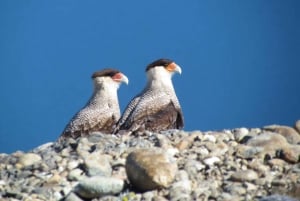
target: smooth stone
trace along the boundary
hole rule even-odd
[[[203,141],[207,141],[215,143],[216,141],[216,137],[213,135],[209,134],[205,134],[203,137]]]
[[[234,129],[233,133],[236,141],[238,141],[238,142],[242,140],[245,136],[249,134],[249,130],[246,128],[236,128],[238,129]]]
[[[254,147],[241,144],[238,144],[236,150],[237,156],[247,159],[250,159],[256,157],[254,156],[261,154],[259,153],[263,153],[264,149],[263,147]],[[275,156],[275,153],[274,154]]]
[[[89,199],[97,198],[106,195],[112,195],[117,194],[121,192],[124,186],[124,182],[123,180],[109,177],[99,176],[93,176],[95,177],[91,177],[83,179],[82,179],[76,187],[75,186],[74,192],[81,196],[81,197]]]
[[[242,182],[247,181],[253,181],[257,179],[258,179],[258,175],[255,171],[251,170],[240,170],[242,171],[238,171],[232,174],[230,178],[231,180],[236,181]]]
[[[299,162],[300,156],[300,145],[292,145],[288,147],[281,150],[280,153],[280,157],[284,160],[291,163],[295,163]]]
[[[205,168],[205,165],[200,162],[201,161],[193,160],[189,160],[185,163],[184,167],[184,171],[185,169],[190,175],[194,175],[199,173],[199,172]]]
[[[258,200],[261,201],[297,201],[297,199],[289,197],[290,196],[282,195],[269,195],[271,196],[266,196]]]
[[[250,146],[261,147],[265,147],[263,148],[268,149],[272,150],[284,147],[286,147],[288,144],[286,140],[283,136],[276,133],[269,132],[265,132],[257,136],[255,136],[247,141],[246,145]]]
[[[70,193],[65,197],[64,201],[84,201],[82,199],[78,197],[75,193],[72,192]]]
[[[28,166],[30,166],[38,163],[41,162],[42,159],[41,156],[33,153],[27,153],[21,156],[20,157],[18,161],[18,163],[25,167]]]
[[[299,120],[295,122],[295,128],[300,135],[300,120]]]
[[[78,181],[82,179],[83,177],[83,171],[80,169],[75,169],[71,170],[68,174],[67,178],[71,181]]]
[[[272,167],[284,167],[285,164],[286,166],[286,161],[285,161],[281,159],[276,158],[269,160],[267,163]]]
[[[209,166],[212,166],[219,163],[221,161],[219,157],[218,157],[212,156],[214,157],[210,157],[203,160],[203,163]]]
[[[230,192],[231,195],[240,195],[238,196],[244,195],[248,192],[247,191],[245,187],[243,187],[241,183],[232,183],[232,184],[225,187],[226,192]]]
[[[78,167],[79,166],[79,162],[77,161],[70,161],[69,163],[68,161],[67,168],[69,171],[74,169]]]
[[[248,153],[251,153],[258,152],[249,157],[251,158],[255,155],[257,155],[260,157],[264,158],[267,153],[270,157],[275,157],[278,150],[284,149],[290,146],[290,144],[285,140],[287,139],[278,133],[266,132],[256,136],[255,136],[250,139],[246,142],[246,145],[252,147],[252,148],[247,150]]]
[[[179,181],[172,184],[170,188],[170,194],[169,192],[170,200],[177,200],[188,199],[190,198],[191,188],[191,182],[188,180],[182,180],[184,181]]]
[[[184,150],[190,148],[197,137],[200,137],[198,136],[203,134],[200,132],[195,132],[190,135],[180,140],[180,142],[179,142],[175,145],[178,150]]]
[[[93,176],[99,175],[104,176],[111,176],[112,170],[112,168],[110,164],[110,156],[108,155],[104,155],[98,152],[92,152],[94,153],[90,154],[84,158],[84,163],[87,169],[88,175]]]
[[[132,152],[127,156],[126,163],[126,170],[127,176],[131,184],[137,189],[144,191],[152,190],[163,187],[165,188],[170,186],[174,179],[177,171],[177,165],[173,157],[167,155],[163,149],[155,148],[157,149],[151,148],[153,149],[138,149]]]
[[[298,144],[300,141],[300,136],[299,134],[294,128],[286,126],[276,125],[268,125],[270,126],[265,126],[264,129],[270,131],[277,133],[278,133],[286,138],[287,141],[291,144]]]
[[[57,174],[53,174],[47,181],[47,184],[59,184],[62,179],[60,175],[56,173]]]
[[[168,138],[168,137],[162,134],[156,134],[156,137],[158,141],[156,144],[156,146],[160,147],[164,149],[171,148],[172,146],[169,139]]]

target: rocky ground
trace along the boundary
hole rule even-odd
[[[295,128],[275,125],[252,129],[242,128],[230,130],[203,132],[197,131],[189,132],[174,130],[161,133],[155,133],[147,132],[139,136],[124,136],[104,135],[100,133],[94,133],[88,137],[76,140],[70,139],[64,142],[47,143],[27,153],[17,152],[10,154],[0,154],[0,200],[57,200],[76,201],[89,200],[93,201],[102,200],[120,200],[124,201],[135,200],[157,201],[174,200],[184,200],[237,201],[242,200],[257,201],[286,200],[284,201],[300,200],[300,120],[296,123]]]

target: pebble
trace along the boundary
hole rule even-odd
[[[243,171],[239,171],[232,174],[230,178],[232,179],[230,180],[242,182],[245,181],[253,181],[257,179],[258,179],[258,175],[255,171],[251,170],[241,170]]]
[[[295,127],[295,128],[300,135],[300,120],[298,120],[297,122],[296,120]]]
[[[38,163],[42,160],[41,156],[38,155],[33,153],[26,153],[28,154],[21,155],[18,161],[18,163],[22,165],[24,167],[33,165]]]
[[[108,155],[104,155],[99,152],[93,152],[85,157],[84,159],[84,163],[87,169],[88,175],[91,176],[99,175],[106,176],[111,176],[112,172],[112,168],[109,161],[110,161],[110,156]]]
[[[237,128],[239,129],[234,129],[233,132],[235,138],[237,142],[240,142],[243,138],[249,134],[249,130],[246,128]]]
[[[291,144],[298,144],[300,141],[300,136],[299,134],[294,128],[286,126],[274,125],[271,125],[263,127],[263,129],[277,133],[278,133],[286,138],[287,142],[289,142]]]
[[[300,156],[300,145],[292,145],[290,146],[285,148],[281,150],[280,149],[279,156],[279,157],[286,161],[291,163],[295,163],[299,162]]]
[[[204,164],[209,165],[207,166],[212,166],[220,162],[221,161],[219,157],[214,157],[216,156],[208,158],[207,158],[203,160]]]
[[[107,177],[100,176],[96,176],[92,177],[86,178],[78,182],[80,183],[75,187],[74,192],[84,198],[91,199],[106,195],[113,195],[121,192],[124,186],[124,181],[119,179]]]
[[[300,147],[298,143],[300,120],[295,123],[295,128],[275,125],[258,128],[238,128],[230,130],[201,132],[197,131],[188,132],[184,131],[172,130],[160,133],[146,132],[140,136],[134,136],[120,137],[96,132],[87,137],[75,139],[67,139],[63,142],[52,142],[44,144],[27,153],[19,151],[9,154],[0,153],[0,200],[38,200],[111,201],[147,200],[155,201],[178,200],[206,200],[210,201],[223,200],[233,201],[248,200],[258,201],[283,200],[288,201],[299,200],[300,188]],[[137,174],[139,178],[137,182],[133,179]]]
[[[137,189],[143,191],[152,190],[163,187],[168,187],[174,179],[177,171],[177,166],[174,160],[169,158],[171,157],[167,155],[160,149],[137,149],[129,154],[126,161],[126,172],[129,180],[132,185]]]

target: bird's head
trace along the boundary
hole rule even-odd
[[[182,71],[180,66],[178,65],[173,61],[169,59],[159,59],[149,64],[146,69],[147,75],[149,79],[157,79],[162,77],[166,77],[171,78],[174,73],[179,73],[180,75]]]
[[[119,87],[120,83],[124,83],[128,84],[129,82],[128,78],[122,73],[119,70],[110,68],[106,68],[104,69],[93,73],[92,78],[96,87],[98,86],[102,86],[105,84],[106,84]]]

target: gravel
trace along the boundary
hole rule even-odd
[[[299,121],[296,121],[295,128],[279,125],[272,125],[261,128],[236,128],[231,130],[215,131],[194,131],[190,132],[175,130],[166,131],[159,133],[146,132],[139,136],[124,136],[106,135],[96,132],[76,140],[70,139],[63,142],[51,142],[40,146],[26,153],[19,151],[10,154],[0,153],[0,200],[71,200],[80,201],[89,200],[93,201],[104,200],[151,200],[155,201],[178,200],[205,200],[214,201],[225,200],[236,201],[240,200],[259,201],[283,200],[288,201],[300,200],[300,144]]]

